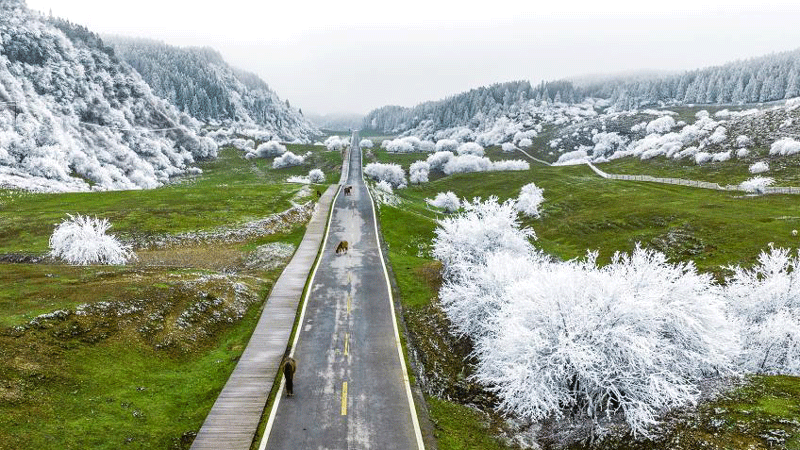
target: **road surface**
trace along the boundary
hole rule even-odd
[[[328,237],[312,285],[294,352],[297,365],[293,398],[281,391],[260,447],[273,450],[322,449],[343,449],[410,450],[423,448],[417,421],[400,352],[387,277],[379,249],[372,202],[362,178],[358,133],[353,132],[346,184],[352,186],[352,194],[348,196],[342,191],[335,200]],[[334,254],[339,241],[347,241],[350,249],[344,254]]]

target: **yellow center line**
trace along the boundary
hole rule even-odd
[[[348,272],[348,276],[347,281],[349,284],[351,281],[351,272]]]
[[[343,382],[342,390],[341,409],[341,415],[343,416],[347,415],[347,383],[348,385],[347,381]]]
[[[349,350],[349,333],[346,333],[345,337],[344,356],[348,356]]]
[[[347,313],[349,314],[351,310],[351,305],[352,299],[350,295],[348,293],[347,302]]]

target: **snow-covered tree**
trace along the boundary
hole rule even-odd
[[[311,169],[308,174],[308,178],[311,183],[319,184],[325,182],[325,176],[322,170],[318,169]]]
[[[425,161],[416,161],[410,165],[409,172],[409,179],[412,184],[416,184],[427,183],[429,175],[430,169],[430,164]]]
[[[372,140],[368,139],[365,138],[360,141],[359,146],[361,148],[373,148],[374,145]]]
[[[391,163],[386,164],[382,163],[369,163],[364,169],[364,174],[377,181],[386,181],[396,188],[402,188],[406,186],[405,172],[403,171],[402,167],[397,164]]]
[[[256,149],[248,149],[245,158],[249,159],[260,158],[265,158],[283,155],[287,150],[285,146],[276,141],[269,141],[259,145]]]
[[[732,315],[740,326],[743,343],[743,350],[738,360],[740,367],[747,373],[800,375],[800,254],[794,254],[788,249],[774,247],[760,254],[757,264],[750,268],[730,267],[734,274],[727,281],[725,292]]]
[[[775,180],[771,177],[767,177],[757,176],[749,179],[745,181],[740,184],[740,188],[745,191],[759,194],[763,194],[765,188],[773,184]]]
[[[769,171],[769,166],[767,162],[763,161],[760,161],[753,164],[749,167],[749,171],[751,174],[755,174],[762,173]]]
[[[520,194],[515,203],[516,210],[529,217],[537,218],[540,216],[539,207],[544,200],[543,193],[543,189],[536,186],[535,183],[529,183],[521,188]]]
[[[426,202],[431,206],[445,210],[447,212],[453,212],[457,211],[461,207],[461,203],[458,197],[452,192],[448,191],[449,192],[441,192],[436,195],[434,199],[426,199]]]
[[[116,237],[105,233],[111,226],[107,219],[79,215],[73,216],[68,214],[68,219],[63,220],[55,229],[49,240],[51,256],[65,261],[70,264],[77,265],[102,264],[123,265],[135,257],[130,245],[120,243]]]
[[[290,151],[288,151],[279,156],[274,159],[272,167],[276,169],[299,165],[304,163],[305,159],[305,155],[297,155]]]

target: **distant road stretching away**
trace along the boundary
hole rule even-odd
[[[275,450],[320,449],[348,449],[403,450],[422,449],[423,445],[399,346],[388,282],[379,248],[372,202],[362,178],[358,132],[353,132],[346,186],[352,185],[352,195],[344,195],[343,190],[336,199],[327,241],[314,278],[294,355],[297,362],[297,372],[294,379],[294,397],[287,397],[280,391],[276,410],[271,417],[260,448]],[[334,251],[340,241],[348,241],[349,251],[338,255]]]

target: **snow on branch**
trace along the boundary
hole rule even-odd
[[[130,245],[122,244],[113,236],[105,234],[111,226],[107,220],[89,217],[78,214],[74,216],[68,214],[68,219],[64,219],[55,229],[49,240],[50,250],[50,256],[64,260],[69,264],[78,265],[103,264],[122,265],[135,258]]]

